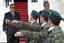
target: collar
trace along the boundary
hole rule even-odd
[[[41,26],[43,27],[46,23],[43,23]]]
[[[50,27],[49,30],[50,31],[54,29],[56,27]]]
[[[14,13],[16,12],[11,12],[11,14]]]
[[[32,24],[38,21],[31,21]]]
[[[44,9],[48,11],[50,10],[48,9]]]

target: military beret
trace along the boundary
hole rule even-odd
[[[33,10],[32,9],[31,15],[32,15],[37,18],[39,17],[39,13],[37,11]]]
[[[41,14],[43,16],[48,17],[50,12],[47,10],[43,10]]]
[[[56,11],[52,10],[49,12],[51,12],[49,16],[57,20],[62,20],[62,19],[61,15]]]

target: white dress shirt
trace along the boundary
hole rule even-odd
[[[40,26],[42,27],[47,23],[44,23]]]
[[[33,23],[37,21],[29,21],[33,24]]]
[[[50,31],[54,29],[56,27],[50,27],[49,30]]]

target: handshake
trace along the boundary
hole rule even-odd
[[[12,23],[13,24],[19,23],[18,22],[18,20],[16,20],[10,21],[9,19],[5,19],[5,23],[8,24]]]
[[[10,21],[9,19],[5,19],[5,23],[8,24],[12,23],[13,24],[19,23],[18,22],[18,20],[16,20]],[[13,35],[16,37],[21,37],[21,32],[17,32]]]

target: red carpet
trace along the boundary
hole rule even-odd
[[[20,17],[22,21],[26,21],[27,23],[28,19],[28,6],[27,2],[14,2],[14,3],[16,7],[15,6],[16,12],[19,12],[20,13]]]
[[[20,43],[25,43],[25,41],[20,41]]]
[[[20,13],[20,17],[22,21],[24,21],[28,22],[28,9],[27,2],[14,2],[15,6],[16,12]],[[25,43],[25,38],[21,38],[20,43]]]

